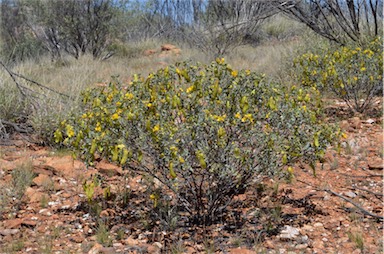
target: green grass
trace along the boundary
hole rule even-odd
[[[356,247],[362,251],[363,253],[364,249],[364,238],[362,233],[358,232],[348,232],[348,238],[349,238],[351,242],[355,243]]]
[[[26,189],[26,188],[31,186],[33,178],[35,177],[35,175],[32,170],[32,162],[30,161],[26,161],[13,170],[11,174],[12,176],[12,192],[16,200],[20,200],[23,196]]]
[[[104,246],[104,247],[108,247],[112,246],[112,238],[110,233],[106,224],[100,221],[96,232],[96,238],[97,242]]]

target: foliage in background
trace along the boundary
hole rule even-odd
[[[331,41],[341,45],[346,45],[352,42],[359,44],[365,43],[373,38],[381,35],[383,31],[383,23],[381,22],[383,17],[383,0],[354,0],[350,1],[340,0],[278,0],[274,0],[273,2],[277,8],[306,25],[316,33]]]
[[[84,109],[60,124],[54,135],[55,141],[77,151],[81,158],[92,164],[94,158],[103,157],[156,179],[162,184],[155,186],[151,197],[155,207],[162,202],[170,202],[168,194],[171,193],[172,204],[189,213],[192,222],[206,224],[214,223],[214,218],[225,210],[233,196],[243,192],[252,180],[260,181],[262,177],[276,173],[280,167],[289,165],[300,159],[313,165],[316,160],[322,157],[328,144],[336,139],[341,133],[331,126],[322,123],[321,108],[319,94],[315,88],[308,89],[293,87],[289,88],[269,82],[262,76],[248,70],[237,70],[232,68],[221,59],[208,65],[180,63],[148,75],[147,79],[135,74],[133,80],[126,88],[116,83],[111,83],[108,87],[89,90],[83,94]]]
[[[64,54],[68,54],[78,59],[80,55],[87,53],[92,55],[96,58],[105,58],[109,57],[109,52],[104,51],[112,41],[117,37],[114,33],[113,19],[114,15],[117,11],[110,0],[86,0],[74,1],[54,0],[50,1],[34,0],[29,1],[17,0],[7,0],[1,2],[2,21],[1,26],[3,45],[3,53],[7,58],[8,61],[15,61],[28,59],[30,57],[37,57],[43,52],[49,53],[53,60],[60,60]]]
[[[308,53],[298,57],[295,61],[295,66],[298,74],[297,78],[301,81],[303,85],[316,87],[324,91],[330,91],[335,95],[345,101],[351,109],[362,113],[371,106],[372,98],[382,92],[382,79],[383,61],[382,38],[376,38],[376,39],[362,47],[345,46],[340,48],[324,50],[318,54]]]

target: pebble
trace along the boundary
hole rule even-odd
[[[319,222],[316,223],[312,226],[317,227],[323,227],[323,224]]]
[[[349,192],[345,192],[344,195],[350,198],[354,198],[358,195],[357,194],[351,191],[347,191]]]
[[[4,236],[17,234],[20,230],[18,229],[3,229],[5,230],[0,230],[0,235],[3,235]]]
[[[280,235],[279,236],[281,240],[291,240],[296,238],[300,233],[299,229],[286,225],[285,226],[283,230],[282,230]]]
[[[298,244],[294,247],[297,249],[304,249],[308,247],[308,245],[306,244]]]

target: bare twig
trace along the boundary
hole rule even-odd
[[[10,122],[5,120],[0,119],[0,123],[2,123],[4,125],[10,126],[16,130],[14,131],[16,131],[20,133],[29,133],[32,131],[22,128],[15,123]]]
[[[10,76],[12,80],[13,80],[16,85],[16,86],[20,92],[23,97],[26,97],[26,95],[23,89],[24,87],[18,83],[12,71],[9,70],[5,64],[1,61],[0,60],[0,64]]]
[[[298,181],[314,188],[319,191],[323,191],[329,193],[338,197],[350,203],[360,210],[363,214],[370,216],[377,219],[384,220],[384,217],[370,212],[353,201],[346,197],[340,194],[335,192],[328,188],[326,190],[325,188],[321,189],[307,182],[302,181],[298,179],[296,180]]]
[[[23,79],[33,84],[38,86],[55,93],[61,95],[65,97],[70,98],[70,96],[66,94],[60,92],[48,87],[26,77],[20,74],[13,72],[12,73],[13,75]]]
[[[323,191],[327,192],[336,196],[350,203],[360,210],[363,214],[376,218],[382,220],[384,220],[384,217],[370,212],[359,205],[353,201],[346,197],[329,189],[324,189]]]
[[[23,89],[28,90],[32,92],[36,92],[32,90],[27,88],[28,87],[22,86],[18,81],[17,83],[16,77],[21,78],[37,86],[45,89],[60,95],[65,97],[70,98],[70,96],[66,94],[60,92],[41,84],[42,83],[37,82],[22,75],[14,72],[9,69],[1,60],[0,63],[0,64],[6,71],[10,76],[20,91],[23,96],[27,96],[26,95],[23,90]]]
[[[360,175],[352,175],[341,173],[340,173],[341,175],[349,177],[362,178],[378,177],[383,178],[383,175],[376,174]]]
[[[384,197],[382,196],[384,196],[383,193],[380,193],[374,192],[370,190],[364,188],[356,187],[358,186],[354,186],[350,189],[355,189],[365,191],[376,196]]]

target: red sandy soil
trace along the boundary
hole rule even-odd
[[[307,165],[296,165],[294,171],[294,178],[289,183],[286,178],[266,179],[252,187],[244,194],[238,195],[226,216],[216,224],[205,228],[194,226],[175,227],[172,231],[150,214],[152,204],[146,189],[146,180],[140,176],[127,174],[118,167],[101,161],[93,168],[87,168],[83,162],[73,159],[71,155],[34,144],[17,135],[11,140],[2,142],[0,146],[0,253],[238,253],[383,253],[383,220],[378,217],[384,216],[383,205],[383,138],[382,117],[353,117],[338,121],[347,134],[339,154],[334,148],[329,148],[324,163],[317,164],[316,177]],[[35,173],[32,185],[26,189],[20,200],[11,198],[15,189],[12,185],[12,171],[28,167]],[[93,203],[88,203],[83,188],[83,181],[96,176],[100,184],[95,190]],[[108,227],[104,240],[100,239],[103,235],[99,225],[100,220]],[[103,198],[108,188],[111,194],[108,198]]]

